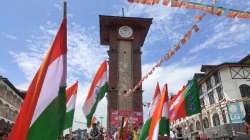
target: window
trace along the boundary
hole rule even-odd
[[[12,121],[14,120],[14,116],[13,118],[14,114],[14,113],[10,108],[9,112],[8,119]]]
[[[7,96],[6,100],[9,102],[11,102],[12,98],[11,92],[7,91]]]
[[[4,108],[3,103],[0,99],[0,116],[3,116],[3,113],[5,109]]]
[[[209,128],[209,122],[207,117],[206,116],[203,120],[204,128]]]
[[[208,94],[210,105],[214,104],[215,102],[213,91],[212,91]]]
[[[0,83],[0,90],[3,90],[3,84]]]
[[[219,116],[217,113],[215,113],[212,118],[213,120],[213,126],[217,126],[220,125],[220,121]]]
[[[191,133],[194,129],[193,128],[193,124],[191,122],[190,127],[190,131]]]
[[[204,107],[205,106],[204,97],[200,98],[201,107]]]
[[[3,97],[4,95],[3,89],[3,85],[1,83],[0,86],[0,97]]]
[[[221,101],[224,97],[223,90],[222,91],[222,86],[220,86],[216,88],[217,93],[219,101],[220,99]]]
[[[221,82],[221,80],[220,76],[218,72],[217,71],[214,75],[215,85]]]
[[[240,87],[239,87],[241,92],[241,96],[244,97],[250,97],[250,86],[249,85],[243,84],[244,85],[240,85]]]
[[[239,89],[240,87],[241,96],[244,97],[250,97],[250,86],[245,84],[241,85],[240,86]],[[249,114],[250,112],[250,101],[245,101],[244,104],[244,106],[246,114]]]
[[[0,121],[0,131],[3,131],[5,126],[5,122],[2,118]]]
[[[199,94],[202,95],[203,94],[202,89],[200,86],[199,90]]]
[[[206,80],[207,91],[212,88],[211,82],[210,78]]]
[[[222,110],[223,123],[225,123],[223,124],[227,123],[226,114],[224,110]]]
[[[16,110],[14,113],[14,121],[17,117],[18,113]]]
[[[201,130],[201,126],[200,121],[197,121],[196,124],[196,130]]]
[[[5,104],[4,106],[4,110],[3,117],[8,118],[9,110],[9,105]]]

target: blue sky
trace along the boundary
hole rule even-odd
[[[72,84],[74,80],[80,80],[80,87],[77,102],[77,110],[75,120],[80,121],[85,121],[81,110],[81,106],[88,90],[89,85],[94,74],[98,66],[103,59],[107,59],[107,46],[100,46],[99,39],[99,15],[108,15],[121,16],[121,8],[125,8],[125,16],[131,16],[153,18],[153,22],[143,47],[142,62],[143,73],[147,72],[158,59],[172,47],[182,36],[194,22],[194,16],[201,14],[201,11],[171,8],[159,5],[151,6],[129,3],[125,0],[92,0],[88,1],[76,0],[68,0],[68,7],[68,85]],[[0,74],[8,78],[19,88],[26,89],[35,73],[54,37],[62,18],[62,4],[63,0],[28,0],[24,1],[14,0],[3,0],[0,6],[0,43],[1,47],[0,56]],[[151,99],[155,83],[159,81],[161,85],[168,82],[170,92],[175,93],[186,81],[192,77],[194,73],[199,72],[201,64],[216,64],[224,62],[230,62],[239,60],[246,55],[250,53],[249,40],[250,42],[250,20],[234,19],[230,19],[223,16],[220,17],[209,15],[199,24],[200,32],[194,34],[190,40],[170,61],[166,62],[150,77],[143,83],[144,95],[144,101],[147,102]],[[222,6],[228,8],[250,11],[250,2],[245,0],[219,0],[216,6]],[[101,102],[102,107],[98,107],[97,116],[105,116],[101,110],[105,109],[106,100]],[[196,2],[210,3],[210,0],[189,0]],[[76,124],[75,128],[82,127],[80,124]]]

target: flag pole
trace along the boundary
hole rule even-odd
[[[72,139],[72,127],[70,127],[69,130],[70,139]]]
[[[64,0],[64,19],[67,19],[67,0]]]

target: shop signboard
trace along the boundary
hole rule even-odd
[[[234,103],[230,104],[226,107],[228,107],[228,111],[230,116],[230,119],[231,123],[242,123],[243,121],[243,115],[240,108],[240,104],[238,103]]]

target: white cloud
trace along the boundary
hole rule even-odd
[[[178,31],[178,29],[182,28],[189,27],[192,22],[192,20],[185,20],[185,21],[177,19],[174,17],[185,18],[191,18],[191,16],[186,14],[187,11],[183,9],[180,9],[168,7],[161,5],[155,5],[153,6],[149,5],[125,3],[123,6],[123,8],[125,4],[125,16],[132,16],[149,18],[153,18],[153,23],[150,28],[145,44],[152,44],[158,41],[167,40],[168,43],[173,45],[175,43],[180,39],[183,34],[183,33]],[[119,9],[120,7],[116,8]]]
[[[229,20],[224,19],[212,28],[213,29],[213,33],[209,35],[203,43],[201,43],[195,47],[189,52],[193,53],[197,53],[199,51],[209,48],[224,49],[234,47],[238,47],[240,43],[247,43],[249,40],[248,36],[250,36],[250,32],[248,29],[250,28],[250,24],[243,23],[237,20],[229,22]]]
[[[152,6],[153,5],[146,5],[134,3],[125,3],[125,15],[130,16],[147,17],[154,18],[149,34],[146,40],[145,45],[147,45],[162,41],[168,42],[168,46],[174,45],[182,36],[194,21],[194,16],[200,14],[201,11],[189,9],[175,8],[166,7],[161,4]],[[205,26],[202,26],[201,30],[206,32],[200,35],[204,35],[203,36],[198,43],[195,43],[195,47],[190,51],[192,54],[205,49],[210,48],[223,49],[235,47],[239,45],[239,43],[246,43],[250,34],[249,28],[250,26],[245,20],[239,19],[234,19],[228,18],[224,16],[219,17],[210,15],[209,18],[207,16],[202,22],[202,24],[206,22]],[[224,2],[218,2],[216,6],[222,6],[227,8],[231,8],[244,10],[249,9],[250,2],[246,2],[242,0],[235,2],[228,1]],[[199,2],[209,4],[211,4],[211,1],[193,0],[195,2]],[[147,54],[147,49],[145,49],[145,50]]]
[[[143,88],[144,92],[143,95],[145,101],[151,101],[157,80],[159,82],[162,87],[164,84],[168,84],[169,93],[173,93],[175,94],[182,86],[186,84],[188,80],[192,79],[193,76],[195,72],[199,72],[200,68],[200,66],[199,65],[183,66],[183,64],[181,63],[177,63],[169,65],[165,66],[162,66],[159,68],[143,83]],[[153,64],[146,64],[142,66],[143,75],[144,74],[150,70],[151,67],[152,69]]]
[[[83,115],[82,107],[85,100],[87,96],[87,93],[89,89],[91,81],[84,81],[79,83],[79,87],[77,96],[76,109],[75,113],[74,122],[73,130],[75,130],[79,128],[86,128],[86,119],[84,113]],[[102,121],[103,126],[106,126],[107,107],[107,100],[105,96],[104,99],[100,102],[94,115],[97,119],[97,120],[101,122],[100,116],[104,117],[104,119]]]
[[[72,81],[79,77],[90,79],[94,73],[99,64],[106,58],[107,58],[106,53],[106,48],[100,47],[98,41],[97,35],[95,33],[95,28],[84,28],[74,23],[69,26],[68,39],[68,72],[70,81]],[[15,61],[21,69],[26,75],[28,81],[30,81],[34,75],[37,70],[47,51],[57,31],[55,25],[49,22],[44,26],[40,26],[40,31],[38,36],[32,35],[31,39],[27,39],[27,43],[28,51],[20,52],[17,53],[12,51],[8,52],[15,58]]]
[[[16,85],[15,85],[18,89],[26,91],[28,88],[30,83],[26,82],[28,81],[24,82],[23,80],[23,82]]]
[[[15,40],[18,38],[16,36],[5,32],[1,32],[1,35],[8,39]]]
[[[91,27],[89,28],[85,28],[75,23],[71,23],[68,28],[68,84],[71,85],[75,80],[79,80],[79,87],[76,108],[75,118],[74,129],[83,128],[83,124],[78,123],[81,122],[86,122],[85,117],[82,112],[82,106],[88,91],[89,85],[94,74],[97,68],[102,61],[107,57],[106,48],[104,48],[99,45],[97,33],[95,28]],[[26,81],[17,85],[18,88],[23,89],[27,89],[29,84],[42,61],[50,45],[53,40],[58,28],[56,24],[47,21],[46,25],[39,27],[40,31],[37,33],[31,36],[31,38],[26,40],[28,51],[19,52],[9,51],[10,55],[13,56],[14,60],[22,71],[23,71],[26,77]],[[106,109],[105,105],[107,100],[103,100],[100,104],[97,109],[97,116],[106,116],[102,111]],[[106,125],[106,121],[103,120],[103,124]]]

